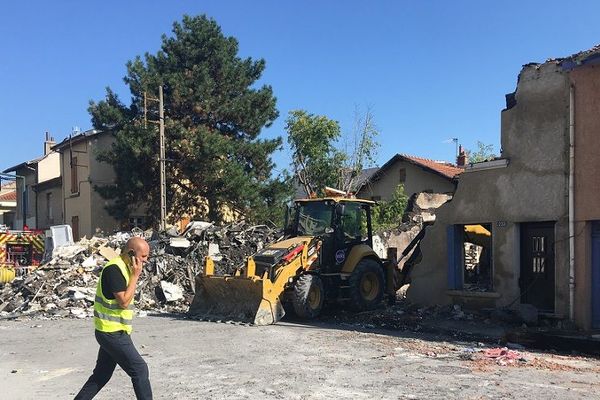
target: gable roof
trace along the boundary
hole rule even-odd
[[[443,161],[436,161],[429,159],[403,154],[396,154],[366,180],[362,183],[361,188],[367,183],[379,180],[385,173],[388,170],[397,162],[407,162],[417,166],[427,171],[435,174],[450,181],[457,179],[458,175],[465,170],[451,163]]]
[[[419,166],[423,167],[436,173],[443,177],[450,179],[455,179],[458,175],[464,171],[464,169],[459,167],[454,164],[448,162],[442,161],[436,161],[424,158],[414,156],[406,155],[400,155],[407,161]]]
[[[32,166],[37,164],[42,160],[43,160],[44,156],[35,159],[24,162],[21,163],[6,169],[2,171],[3,173],[14,172],[24,167],[27,167]]]

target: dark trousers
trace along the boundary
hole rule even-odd
[[[100,347],[96,364],[94,371],[75,398],[75,400],[92,399],[110,379],[117,364],[130,376],[137,399],[152,399],[152,392],[149,380],[149,374],[147,364],[140,355],[134,345],[129,334],[122,332],[108,333],[100,332],[96,330],[95,335]]]

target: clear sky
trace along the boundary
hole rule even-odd
[[[92,127],[87,109],[89,100],[101,100],[108,85],[129,105],[129,92],[122,79],[126,72],[124,63],[138,55],[159,50],[161,33],[171,34],[172,23],[185,15],[207,14],[218,22],[225,34],[239,39],[241,57],[265,58],[266,69],[261,82],[272,85],[280,115],[274,125],[263,132],[264,137],[285,136],[284,122],[289,110],[302,109],[340,121],[344,133],[352,130],[355,108],[371,107],[379,132],[378,165],[382,164],[398,152],[439,160],[454,160],[455,146],[449,139],[456,137],[466,148],[476,149],[477,140],[492,145],[499,151],[500,131],[500,113],[505,104],[504,95],[515,90],[518,74],[523,64],[570,55],[600,43],[600,1],[489,1],[481,0],[425,1],[275,0],[119,1],[3,1],[0,17],[0,171],[43,154],[44,133],[48,131],[60,142],[77,126],[83,131]],[[273,156],[279,168],[287,168],[290,152],[282,151]]]

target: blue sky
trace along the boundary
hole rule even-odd
[[[504,106],[504,95],[515,90],[518,74],[523,64],[569,55],[600,43],[600,2],[518,1],[311,1],[150,1],[58,1],[5,1],[0,18],[0,104],[1,170],[42,155],[44,132],[49,131],[58,142],[67,136],[75,125],[83,130],[92,128],[87,108],[89,100],[102,100],[105,86],[110,86],[129,104],[129,92],[122,80],[126,62],[138,55],[159,50],[161,33],[170,34],[172,23],[185,15],[207,14],[219,23],[225,34],[239,39],[241,57],[265,58],[266,69],[261,82],[272,85],[280,115],[274,125],[262,133],[263,137],[284,136],[285,118],[290,110],[301,109],[339,121],[344,132],[351,132],[356,108],[370,107],[380,132],[377,139],[380,144],[377,160],[380,166],[397,152],[440,160],[454,160],[455,146],[447,140],[456,137],[466,148],[476,149],[477,140],[492,145],[499,151],[500,131],[500,112]],[[288,168],[289,152],[285,150],[274,155],[278,168]]]

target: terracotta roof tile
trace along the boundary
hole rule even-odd
[[[5,193],[1,195],[0,196],[0,201],[8,202],[12,201],[16,201],[17,199],[16,191],[13,191]]]
[[[430,169],[450,179],[453,179],[465,170],[455,165],[448,162],[438,161],[402,154],[402,157],[411,161],[414,163]]]

